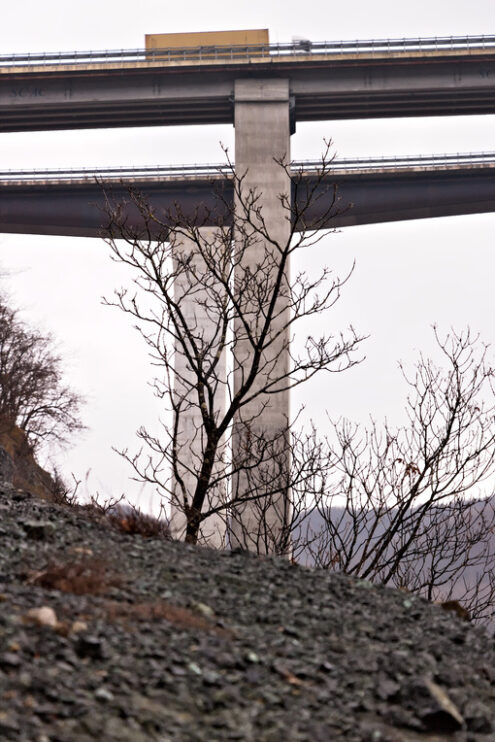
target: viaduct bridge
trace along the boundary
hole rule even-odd
[[[281,215],[280,194],[291,199],[291,182],[273,159],[290,159],[290,137],[300,121],[409,116],[443,116],[495,113],[495,36],[319,43],[269,44],[92,52],[0,55],[0,132],[136,126],[232,123],[235,127],[235,163],[237,172],[246,173],[244,188],[256,187],[262,194],[263,215],[273,236],[283,243],[290,227]],[[332,177],[338,184],[344,201],[354,206],[341,215],[337,224],[345,225],[495,210],[494,154],[372,161],[336,162]],[[94,207],[98,187],[93,174],[49,171],[44,173],[0,173],[0,231],[50,234],[95,235],[99,226]],[[96,174],[103,182],[131,181],[145,188],[157,205],[180,199],[186,209],[211,197],[211,180],[224,176],[205,167],[191,170],[117,171]],[[263,404],[255,400],[244,414],[256,421],[257,431],[277,437],[288,426],[290,393],[282,391]],[[280,367],[288,366],[288,334],[280,337]],[[314,175],[315,163],[298,164],[309,182]],[[234,391],[240,383],[242,369],[234,372]],[[181,374],[187,374],[185,360],[179,360]]]
[[[195,165],[153,168],[115,168],[95,170],[72,170],[0,171],[0,231],[8,233],[94,237],[100,236],[104,189],[110,189],[115,200],[123,201],[130,185],[145,193],[153,207],[163,213],[179,202],[185,217],[193,217],[199,204],[205,207],[204,225],[214,226],[215,203],[214,186],[220,187],[224,198],[233,203],[234,196],[229,167],[220,165]],[[495,151],[465,154],[334,160],[330,174],[320,184],[321,193],[312,208],[315,223],[320,220],[336,185],[341,210],[332,218],[332,225],[337,227],[422,218],[489,212],[495,210]],[[293,174],[312,187],[318,178],[319,161],[294,161],[292,165]]]

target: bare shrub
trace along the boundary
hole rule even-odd
[[[495,615],[495,447],[495,408],[493,382],[494,371],[487,361],[487,347],[468,331],[461,333],[452,332],[442,339],[435,330],[436,341],[445,364],[437,366],[429,358],[420,357],[412,376],[403,371],[409,390],[406,407],[408,422],[396,429],[387,423],[381,426],[374,422],[366,430],[346,420],[335,422],[314,477],[307,481],[306,492],[312,499],[309,511],[303,512],[292,530],[294,555],[305,563],[415,592],[430,600],[441,602],[458,601],[474,620],[491,620]]]
[[[105,595],[110,587],[119,587],[122,583],[122,578],[113,571],[105,560],[94,557],[87,557],[83,559],[74,559],[66,561],[52,561],[42,570],[30,575],[27,581],[31,584],[39,586],[43,588],[81,595]]]
[[[205,618],[191,610],[184,607],[174,606],[160,600],[155,600],[144,602],[133,603],[127,602],[106,602],[105,607],[105,616],[108,621],[114,623],[122,623],[128,627],[135,628],[135,622],[151,622],[164,620],[177,626],[177,627],[194,631],[198,630],[217,634],[224,637],[231,636],[231,632],[216,626]]]
[[[106,517],[110,525],[116,530],[131,536],[138,535],[148,538],[155,538],[170,539],[170,532],[167,522],[161,519],[145,513],[135,507],[129,506],[118,508],[114,508],[107,513]]]

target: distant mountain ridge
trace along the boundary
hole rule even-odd
[[[295,557],[297,562],[308,567],[321,566],[322,559],[332,563],[332,571],[340,571],[339,561],[331,558],[329,551],[327,519],[338,525],[337,532],[344,536],[353,526],[353,517],[342,507],[334,507],[324,514],[316,509],[301,513],[294,533]],[[467,554],[457,553],[449,565],[444,558],[436,567],[451,572],[462,568],[462,579],[447,579],[432,597],[436,600],[446,600],[455,599],[462,602],[467,591],[474,591],[477,585],[480,590],[493,591],[495,598],[495,530],[487,524],[485,530],[485,537],[480,543],[472,545],[470,551],[471,562],[484,562],[485,574],[481,580],[480,566],[469,563],[463,564]],[[386,518],[377,521],[374,513],[369,510],[369,519],[365,512],[360,523],[359,531],[355,533],[354,557],[344,571],[358,575],[356,568],[372,526],[374,530],[373,539],[377,544],[398,511],[393,509],[387,513]],[[438,519],[443,520],[445,533],[450,532],[451,539],[455,537],[455,525],[449,517],[448,504],[436,506],[435,514],[425,516],[422,526],[423,538],[418,540],[418,550],[427,549],[426,541],[432,518],[438,518],[438,512],[443,510],[446,515]],[[492,519],[495,509],[495,494],[485,499],[473,500],[466,509],[465,517],[470,518],[472,523],[482,523],[483,513],[489,513]],[[432,570],[432,557],[415,556],[414,551],[406,556],[409,570],[418,578],[428,570]],[[389,557],[401,547],[396,538],[387,548],[384,556]],[[333,538],[331,544],[335,547],[338,538]],[[495,628],[495,621],[493,617],[490,624]]]

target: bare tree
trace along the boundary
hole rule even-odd
[[[0,431],[7,432],[16,427],[22,429],[31,448],[35,448],[44,443],[66,444],[73,433],[83,428],[80,417],[81,398],[64,383],[61,357],[55,352],[54,343],[51,337],[27,326],[10,306],[5,298],[0,297]]]
[[[294,251],[308,249],[328,233],[338,207],[335,189],[326,186],[332,162],[324,156],[317,177],[308,182],[301,174],[292,176],[286,163],[278,163],[293,180],[293,199],[280,198],[291,227],[289,239],[282,244],[274,238],[264,220],[260,194],[255,189],[244,189],[243,178],[232,169],[228,177],[235,195],[228,199],[220,188],[213,213],[201,205],[194,214],[184,214],[178,205],[164,211],[155,210],[144,195],[130,188],[127,202],[106,201],[109,221],[106,237],[114,259],[130,266],[134,288],[119,290],[109,303],[131,316],[148,346],[157,373],[152,385],[166,415],[157,434],[143,428],[137,432],[143,446],[137,453],[119,452],[130,462],[135,479],[155,484],[173,510],[184,515],[186,541],[211,543],[214,528],[241,529],[244,543],[257,552],[291,553],[292,559],[417,592],[431,600],[460,600],[476,619],[491,617],[495,610],[494,550],[495,508],[491,494],[495,477],[495,407],[493,403],[492,370],[486,360],[487,350],[469,332],[435,336],[445,362],[441,367],[421,356],[412,379],[403,372],[410,389],[407,405],[408,424],[398,428],[374,423],[367,431],[345,420],[334,423],[332,435],[322,440],[313,429],[306,435],[288,427],[267,433],[259,430],[253,417],[238,415],[257,398],[259,414],[283,390],[294,388],[321,371],[341,371],[354,364],[359,338],[352,329],[347,336],[307,337],[303,354],[295,356],[286,339],[301,318],[321,315],[335,304],[344,283],[327,270],[312,279],[306,273],[290,278],[286,267]],[[276,362],[281,351],[290,352],[290,369]],[[255,272],[247,259],[254,247],[259,251]],[[226,443],[233,431],[237,441],[233,452]],[[234,374],[241,369],[242,384],[234,385]],[[250,508],[251,519],[244,518],[244,508]]]
[[[194,215],[185,215],[178,205],[164,211],[155,210],[145,195],[130,188],[127,202],[115,203],[107,193],[108,228],[105,233],[113,258],[132,269],[134,289],[120,289],[109,303],[131,316],[148,347],[157,372],[153,385],[156,396],[163,401],[165,414],[159,434],[140,428],[138,435],[144,445],[138,453],[121,452],[132,466],[135,478],[154,484],[175,510],[185,514],[185,539],[193,544],[205,536],[207,523],[230,520],[231,532],[240,524],[247,547],[260,552],[287,551],[291,516],[287,493],[308,478],[312,466],[290,458],[293,446],[288,433],[290,420],[277,430],[261,431],[257,420],[269,406],[276,404],[277,395],[300,385],[321,371],[340,372],[357,362],[355,355],[360,339],[351,327],[346,335],[308,336],[302,354],[294,355],[288,341],[300,319],[323,314],[334,305],[346,280],[334,277],[327,269],[314,278],[304,272],[290,278],[288,267],[292,254],[309,249],[329,232],[338,206],[335,187],[326,185],[332,163],[327,150],[310,184],[301,173],[293,175],[287,162],[277,162],[292,182],[293,196],[280,195],[281,212],[290,225],[286,241],[277,240],[263,214],[262,193],[245,185],[245,174],[238,174],[230,162],[226,189],[218,189],[214,210],[200,205]],[[265,518],[256,517],[257,527],[247,526],[245,511],[265,513]],[[279,362],[284,353],[290,356],[290,364]],[[226,443],[232,434],[235,441],[232,451]],[[204,230],[206,225],[214,225],[214,231]],[[254,268],[251,255],[257,255]],[[253,399],[258,403],[253,413]]]
[[[403,372],[410,390],[407,400],[407,424],[398,428],[374,423],[366,431],[346,420],[335,423],[313,481],[306,484],[306,494],[312,494],[312,507],[302,512],[294,526],[294,549],[296,557],[308,563],[416,592],[430,600],[445,601],[456,599],[478,620],[495,617],[495,463],[495,406],[493,396],[493,370],[487,362],[487,348],[468,332],[452,333],[442,340],[435,328],[435,336],[446,365],[439,366],[421,356],[412,377]]]

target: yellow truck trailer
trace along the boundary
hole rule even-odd
[[[269,44],[269,29],[252,29],[248,30],[241,30],[160,34],[145,34],[145,47],[147,52],[152,52],[154,56],[162,57],[156,51],[167,50],[167,57],[179,56],[178,50],[190,50],[207,55],[220,48],[220,54],[225,53],[234,47],[240,47],[233,51],[234,55],[246,54],[246,47],[249,47],[249,55],[256,56],[263,53],[263,48]]]

